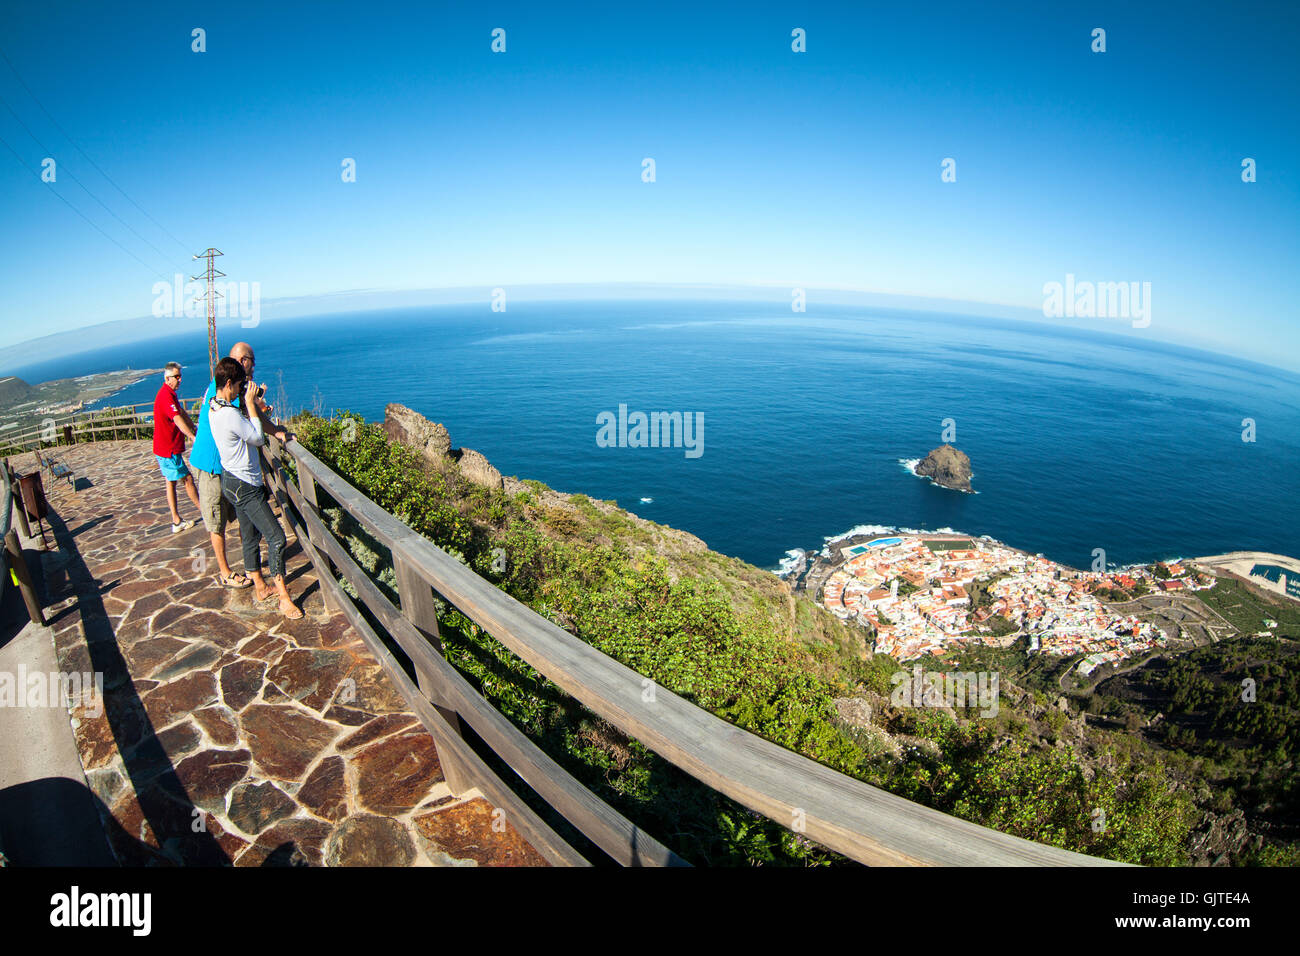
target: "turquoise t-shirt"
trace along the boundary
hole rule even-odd
[[[190,451],[190,466],[219,476],[222,472],[219,453],[212,435],[208,415],[209,402],[215,397],[216,391],[214,378],[210,383],[200,404],[198,425],[195,440]],[[232,404],[236,407],[240,407],[241,399],[237,397]]]

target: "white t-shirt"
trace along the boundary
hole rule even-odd
[[[212,435],[219,454],[222,470],[252,485],[261,486],[263,482],[259,456],[253,449],[266,443],[259,416],[254,415],[247,417],[238,409],[229,405],[221,404],[215,399],[209,404],[209,415]]]

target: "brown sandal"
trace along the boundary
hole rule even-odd
[[[233,589],[242,589],[252,586],[252,581],[245,576],[239,573],[233,573],[228,576],[219,574],[218,578],[221,585]]]

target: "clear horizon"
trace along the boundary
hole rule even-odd
[[[653,16],[609,10],[554,14],[512,4],[480,12],[364,8],[341,14],[236,3],[205,12],[147,3],[133,10],[16,8],[5,12],[0,70],[0,202],[6,210],[0,347],[149,314],[157,281],[197,270],[189,256],[215,244],[229,281],[258,283],[265,302],[473,287],[613,285],[839,289],[1041,312],[1048,282],[1150,283],[1150,337],[1290,370],[1300,370],[1300,133],[1292,122],[1300,97],[1293,54],[1300,18],[1294,6],[1259,3],[1224,13],[1208,3],[1136,9],[1104,2],[1082,14],[1034,9],[986,10],[945,3],[919,11],[758,4],[740,17],[695,6],[658,6]],[[1093,52],[1093,29],[1106,29],[1106,52]],[[491,52],[496,27],[506,30],[506,52]],[[806,52],[791,50],[793,29],[805,30]],[[1256,162],[1256,182],[1242,182],[1243,159]],[[39,181],[46,159],[54,159],[55,183]],[[204,52],[192,50],[194,28],[206,30]],[[655,160],[655,181],[643,181],[643,159]],[[356,161],[355,183],[340,174],[347,159]],[[941,179],[951,157],[957,180]]]
[[[1145,337],[1121,324],[1097,325],[1076,320],[1072,325],[1024,315],[1022,310],[992,307],[982,313],[951,307],[979,304],[955,302],[950,306],[939,300],[917,297],[915,301],[928,307],[905,308],[893,297],[877,302],[846,301],[822,303],[820,308],[790,318],[801,324],[821,318],[837,322],[849,317],[845,309],[905,318],[911,313],[921,322],[933,317],[959,318],[979,325],[1000,326],[1004,323],[1024,323],[1036,333],[1069,338],[1080,334],[1099,343],[1106,342],[1157,352],[1191,353],[1284,374],[1292,385],[1300,384],[1300,370],[1207,347],[1202,343]],[[117,334],[83,344],[75,350],[47,346],[45,352],[20,358],[22,345],[50,339],[62,343],[69,333],[58,333],[0,349],[0,379],[35,366],[65,361],[72,362],[111,347],[134,343],[145,346],[187,334],[181,327],[145,331],[143,318],[103,323],[72,331],[89,332],[124,324],[140,323],[140,334],[126,338]],[[480,297],[458,295],[443,302],[376,304],[327,296],[287,299],[302,306],[273,316],[269,323],[289,325],[320,319],[328,326],[340,317],[352,314],[382,316],[419,309],[431,309],[430,318],[436,320],[438,309],[463,307],[478,302]],[[739,308],[772,306],[776,303],[768,297],[738,298],[726,294],[715,296],[593,296],[584,298],[567,295],[523,297],[512,300],[521,306],[570,303],[577,307],[605,303],[612,305],[664,301],[682,304],[733,305]],[[218,321],[218,336],[222,352],[239,339],[258,342],[258,329],[242,329],[237,318]],[[206,351],[206,322],[200,316],[189,331],[195,351]],[[484,318],[502,319],[484,304]],[[264,317],[259,327],[263,334],[272,327]],[[319,309],[324,302],[335,308]],[[440,291],[464,292],[460,288]],[[780,310],[772,318],[786,314]]]

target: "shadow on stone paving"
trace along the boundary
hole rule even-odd
[[[2,649],[18,636],[28,624],[29,618],[25,603],[18,587],[14,585],[9,577],[9,569],[7,564],[0,562],[0,574],[4,574],[6,586],[0,591],[0,649]],[[42,599],[48,592],[46,585],[39,551],[29,548],[23,548],[22,554],[32,580],[36,595],[43,607],[50,602]]]
[[[103,515],[101,516],[84,522],[67,532],[70,537],[74,538],[111,519],[113,515]]]
[[[113,848],[125,866],[176,863],[188,865],[229,865],[232,861],[214,837],[199,824],[208,818],[191,801],[155,731],[135,688],[102,602],[100,582],[94,579],[72,540],[73,535],[58,514],[51,513],[48,519],[66,562],[68,585],[75,596],[85,635],[86,648],[76,648],[75,655],[88,650],[88,666],[60,652],[60,668],[72,671],[89,671],[104,676],[104,715],[139,805],[140,823],[148,825],[162,852],[132,837]],[[110,827],[109,841],[116,835]],[[67,595],[49,595],[61,599]]]
[[[49,777],[0,789],[0,849],[10,866],[53,866],[112,867],[118,865],[105,838],[103,821],[117,829],[116,842],[123,845],[133,842],[131,837],[110,815],[107,808],[96,794],[82,783],[60,777]]]
[[[117,867],[118,863],[110,846],[111,842],[128,859],[147,859],[156,855],[155,849],[131,836],[112,815],[99,796],[83,784],[61,777],[47,778],[0,789],[0,851],[10,867]],[[285,842],[272,851],[262,863],[262,867],[309,866],[309,860],[293,842]],[[105,820],[111,835],[104,833]]]

